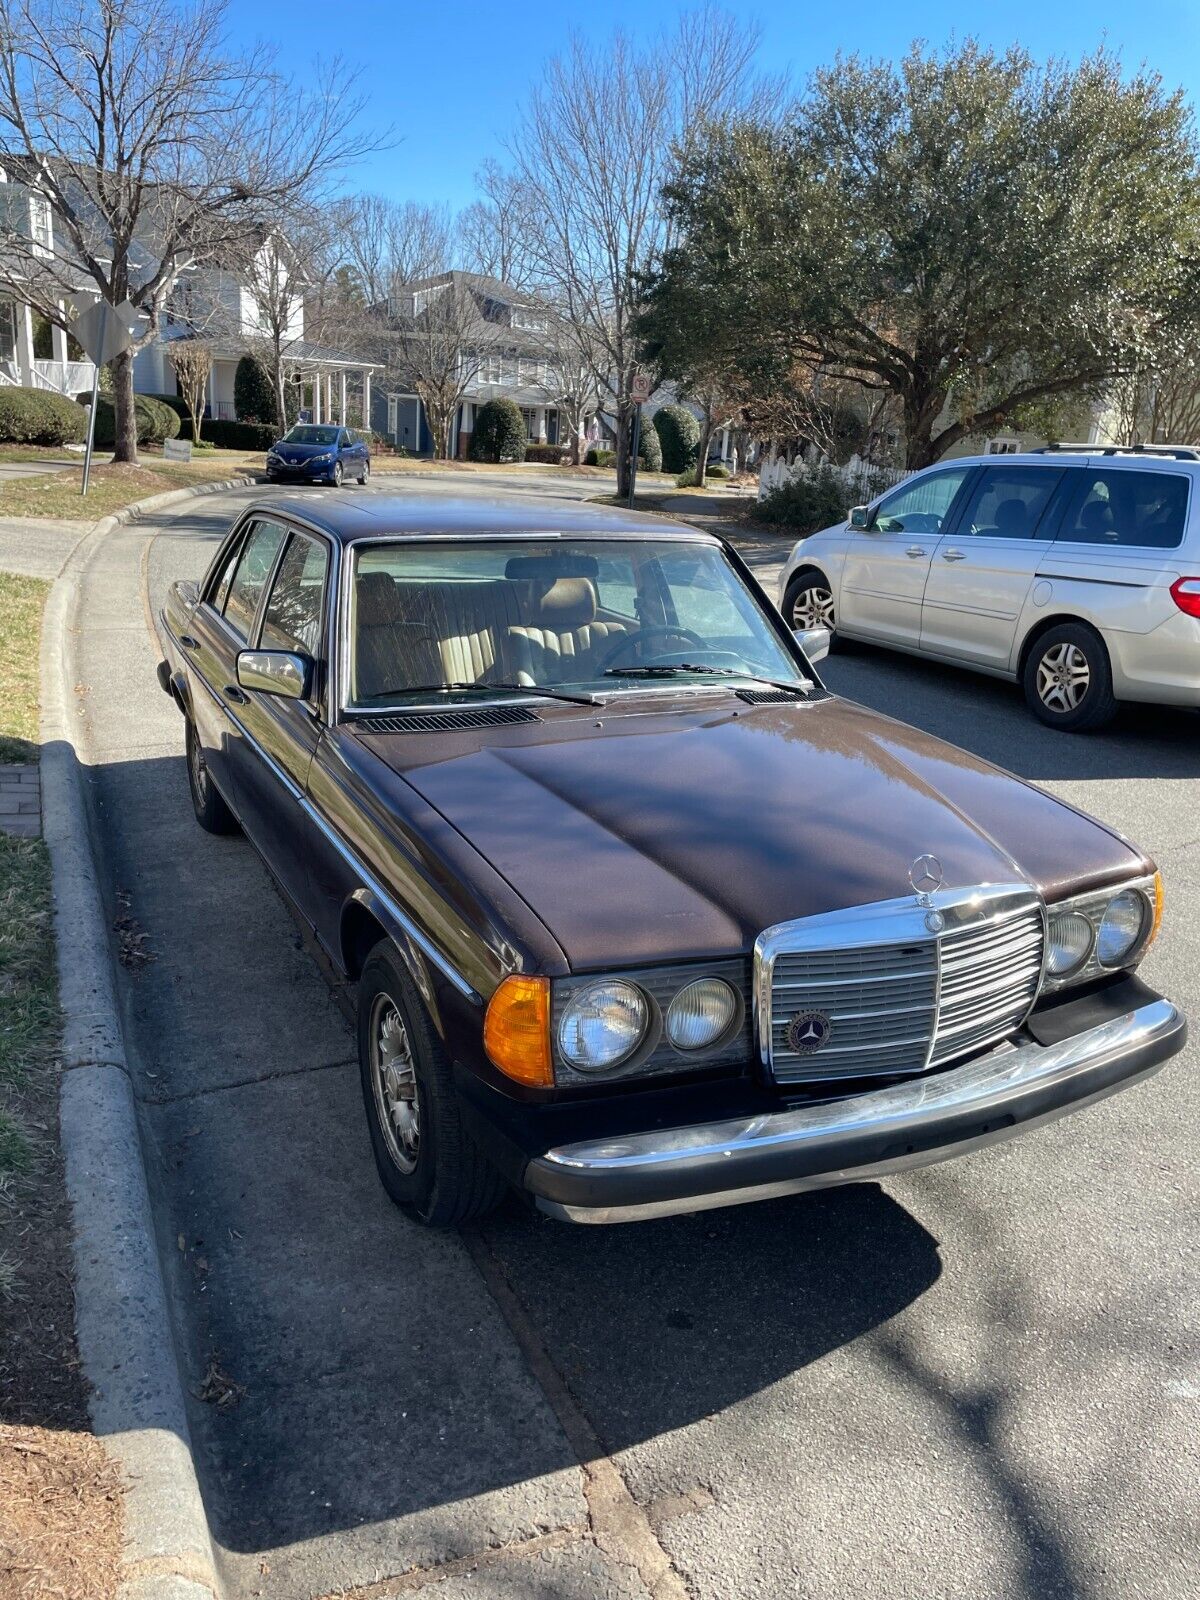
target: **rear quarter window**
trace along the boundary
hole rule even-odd
[[[1057,534],[1057,542],[1103,548],[1137,548],[1170,549],[1181,546],[1187,518],[1189,478],[1181,473],[1102,469],[1085,469],[1080,475],[1082,480],[1072,498]]]

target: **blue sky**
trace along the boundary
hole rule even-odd
[[[347,177],[347,189],[373,189],[394,198],[460,206],[472,199],[472,173],[487,154],[502,156],[501,142],[511,129],[517,106],[539,75],[542,62],[564,45],[572,27],[599,43],[617,26],[643,39],[674,17],[677,8],[650,0],[609,0],[599,8],[604,23],[588,24],[589,6],[480,4],[471,0],[438,8],[363,0],[289,0],[236,0],[229,23],[234,42],[275,41],[282,67],[302,80],[311,74],[314,44],[340,52],[361,69],[360,84],[380,125],[393,122],[402,138],[395,148],[368,158]],[[1013,0],[987,10],[988,22],[975,21],[983,8],[961,4],[859,0],[853,5],[766,0],[752,6],[726,3],[731,14],[761,28],[760,66],[770,71],[788,70],[798,82],[839,49],[879,55],[901,54],[915,36],[940,44],[969,30],[996,46],[1018,41],[1037,56],[1064,54],[1072,58],[1106,41],[1131,68],[1144,60],[1195,98],[1200,85],[1200,4],[1193,0]]]

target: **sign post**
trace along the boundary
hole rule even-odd
[[[149,319],[128,301],[115,307],[102,300],[97,300],[78,316],[71,329],[72,334],[94,363],[95,371],[88,427],[81,490],[81,495],[87,495],[94,444],[95,419],[98,401],[100,368],[119,354],[133,346],[145,330]]]
[[[631,510],[634,504],[642,419],[642,406],[651,394],[651,381],[648,374],[639,371],[634,374],[631,384],[631,397],[635,404],[635,411],[631,439],[631,449],[628,506]]]

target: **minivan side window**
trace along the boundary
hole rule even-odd
[[[983,469],[958,528],[958,534],[1018,540],[1032,540],[1054,490],[1062,478],[1062,468],[1019,466],[1004,466]]]
[[[946,516],[971,467],[963,466],[925,475],[900,487],[877,507],[872,526],[880,532],[900,532],[939,533]]]
[[[1057,542],[1109,547],[1177,548],[1183,540],[1188,500],[1188,478],[1180,473],[1087,469],[1080,474],[1083,480],[1057,534]]]
[[[260,521],[255,523],[244,545],[235,575],[229,589],[224,609],[225,621],[243,641],[248,640],[263,588],[269,577],[284,536],[284,529],[274,522]]]

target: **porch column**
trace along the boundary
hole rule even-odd
[[[66,330],[54,322],[51,326],[52,350],[52,356],[55,361],[65,366],[68,359],[68,344]]]
[[[332,421],[334,412],[334,399],[333,376],[332,372],[327,372],[326,377],[326,421]]]
[[[340,370],[340,406],[339,419],[341,427],[347,426],[347,376],[345,368]]]
[[[370,430],[371,424],[371,373],[369,368],[363,368],[362,373],[362,403],[363,415],[362,420],[364,429]]]
[[[16,364],[22,384],[31,387],[35,386],[35,378],[32,311],[27,302],[16,306]]]
[[[314,423],[320,423],[322,419],[322,410],[321,377],[319,372],[314,372],[312,382],[313,396],[312,419]]]

